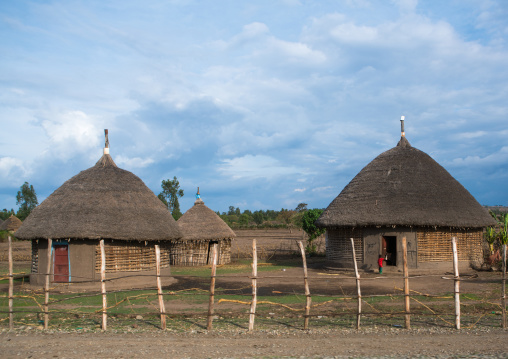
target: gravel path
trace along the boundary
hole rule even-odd
[[[438,328],[409,330],[372,328],[359,331],[349,330],[275,331],[258,331],[251,333],[244,331],[211,332],[199,331],[184,333],[153,331],[136,332],[132,331],[112,333],[93,332],[21,331],[4,331],[0,333],[0,357],[5,358],[252,358],[394,358],[406,357],[429,358],[508,358],[508,332],[500,329],[491,329],[457,330]]]

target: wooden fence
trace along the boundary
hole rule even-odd
[[[252,298],[250,302],[242,303],[250,306],[248,331],[254,330],[257,302],[258,266],[258,260],[256,240],[252,242],[252,275],[250,276],[252,289]],[[454,303],[455,329],[461,329],[460,277],[458,269],[457,242],[456,237],[451,237],[451,245],[453,254],[454,286]],[[403,238],[402,246],[403,256],[403,284],[404,308],[403,312],[404,318],[404,327],[408,329],[411,327],[410,288],[410,279],[407,262],[406,238]],[[211,268],[207,322],[207,330],[213,330],[215,298],[215,288],[218,252],[216,243],[213,248],[213,259]],[[100,240],[101,264],[101,279],[100,283],[102,299],[102,330],[107,330],[108,312],[107,296],[106,257],[104,250],[104,241]],[[309,277],[307,271],[306,255],[301,240],[298,244],[302,259],[303,277],[303,286],[306,298],[303,330],[309,329],[309,319],[311,315],[312,298],[309,287]],[[158,304],[158,309],[160,317],[160,329],[166,329],[167,314],[164,303],[160,271],[161,263],[159,246],[155,245],[156,270],[155,281],[157,286]],[[9,282],[8,299],[9,328],[14,329],[14,317],[15,313],[13,304],[15,299],[14,292],[14,282],[12,250],[12,241],[9,236],[8,262],[9,260],[8,273]],[[357,303],[356,318],[356,328],[361,329],[362,305],[365,301],[361,293],[361,287],[362,279],[356,265],[355,241],[351,237],[352,258],[354,265],[354,279],[356,283],[356,298]],[[49,328],[50,313],[49,309],[50,301],[50,277],[52,262],[51,251],[48,251],[47,265],[45,277],[44,294],[44,303],[39,313],[44,315],[44,330]],[[503,245],[501,293],[501,301],[502,315],[501,326],[506,329],[506,245]],[[387,314],[379,312],[377,314],[382,315]],[[51,248],[51,239],[48,244]]]

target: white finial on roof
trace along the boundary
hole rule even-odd
[[[405,137],[404,123],[405,117],[406,116],[401,116],[401,136],[404,137]]]
[[[108,129],[106,129],[104,130],[105,134],[105,141],[104,154],[109,154],[109,144],[108,133]]]

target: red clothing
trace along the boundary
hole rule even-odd
[[[379,258],[378,261],[378,263],[379,267],[383,267],[383,263],[384,259],[383,258]]]

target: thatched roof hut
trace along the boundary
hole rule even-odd
[[[204,265],[209,263],[211,259],[211,245],[218,242],[219,254],[219,264],[230,263],[231,253],[231,242],[236,236],[233,230],[212,210],[206,206],[200,196],[198,189],[194,206],[184,213],[182,217],[178,219],[177,223],[182,231],[183,239],[176,241],[171,241],[173,246],[171,251],[172,263],[182,265]]]
[[[331,203],[316,222],[318,226],[327,228],[330,242],[328,253],[329,259],[338,263],[349,262],[347,247],[342,241],[349,241],[349,237],[356,237],[363,265],[369,268],[375,266],[378,255],[386,256],[387,251],[393,252],[391,264],[397,267],[400,263],[400,240],[405,235],[413,252],[412,267],[420,267],[426,262],[439,262],[451,260],[449,239],[454,236],[459,238],[459,250],[463,247],[461,259],[468,262],[481,261],[482,257],[481,243],[483,228],[494,224],[493,220],[485,208],[481,206],[467,190],[441,166],[427,154],[411,146],[402,130],[402,136],[396,147],[382,153],[361,170]],[[369,250],[365,249],[368,241]]]
[[[0,230],[4,231],[8,231],[15,234],[22,224],[22,221],[12,214],[11,216],[0,224]]]
[[[81,172],[67,181],[31,212],[17,233],[19,239],[33,240],[34,250],[32,272],[44,263],[42,252],[47,250],[47,239],[53,239],[54,246],[59,246],[61,252],[67,251],[69,266],[69,282],[71,271],[74,278],[81,277],[85,280],[93,279],[100,266],[100,257],[98,253],[98,244],[100,239],[104,239],[106,244],[107,271],[112,272],[153,269],[154,265],[153,244],[163,243],[183,237],[177,224],[167,209],[152,191],[145,185],[141,179],[132,173],[117,167],[109,153],[109,143],[106,129],[106,144],[103,155],[94,166]],[[169,266],[169,253],[166,260]]]

